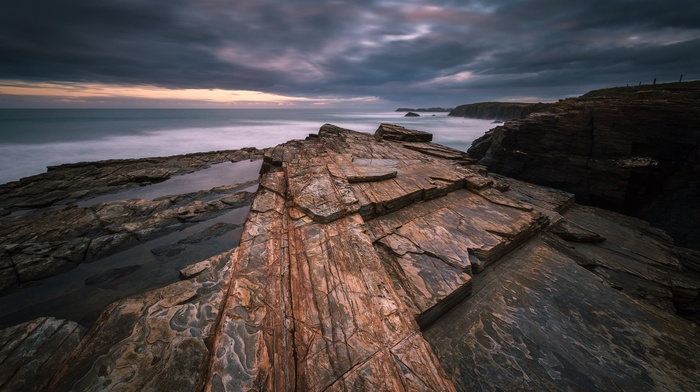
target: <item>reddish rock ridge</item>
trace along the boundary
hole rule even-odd
[[[425,134],[383,124],[375,136],[324,125],[318,134],[266,150],[262,177],[238,247],[182,270],[183,281],[112,304],[86,333],[76,331],[80,343],[53,350],[50,322],[37,322],[0,331],[0,389],[18,382],[15,374],[25,374],[36,354],[61,360],[40,360],[44,378],[21,379],[25,390],[102,390],[309,391],[342,390],[363,391],[504,389],[547,389],[626,387],[626,382],[644,376],[632,385],[669,390],[690,390],[700,379],[698,328],[673,314],[667,305],[678,297],[689,303],[697,302],[700,278],[687,274],[678,258],[687,256],[641,220],[612,216],[601,210],[575,205],[572,194],[486,173],[484,167],[469,165],[464,153],[428,142],[407,141]],[[607,286],[579,264],[657,284],[662,294],[645,304]],[[553,331],[548,342],[527,340],[547,330]],[[467,305],[487,313],[450,311]],[[600,262],[596,252],[616,255]],[[577,329],[573,336],[566,333],[569,327]],[[598,301],[593,308],[587,297]]]

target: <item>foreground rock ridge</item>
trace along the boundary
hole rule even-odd
[[[569,99],[543,106],[525,118],[509,122],[493,129],[473,143],[468,153],[494,172],[575,193],[578,201],[642,218],[669,233],[680,245],[700,250],[700,131],[700,81],[650,86],[619,88],[595,91],[576,99]]]
[[[294,140],[265,151],[260,182],[238,247],[182,269],[183,281],[111,304],[88,331],[71,321],[41,318],[0,331],[0,389],[45,390],[319,391],[568,390],[696,390],[700,384],[700,335],[697,326],[675,314],[679,302],[689,308],[698,301],[700,281],[680,260],[688,255],[645,221],[574,203],[573,194],[490,174],[462,152],[431,143],[431,134],[382,123],[374,136],[328,125],[305,140]],[[648,283],[649,297],[646,302],[615,286],[619,276],[643,276]],[[597,267],[606,272],[608,280],[588,271]]]

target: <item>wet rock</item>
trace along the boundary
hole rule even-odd
[[[223,235],[241,226],[240,225],[227,223],[219,222],[198,233],[189,236],[177,242],[184,244],[193,244],[198,243],[209,240],[216,237]]]
[[[264,151],[249,148],[245,149],[188,154],[167,157],[113,160],[78,163],[49,167],[47,173],[24,178],[18,181],[0,185],[0,208],[7,210],[44,207],[60,202],[73,200],[140,186],[145,183],[159,182],[174,175],[195,171],[216,163],[231,161],[237,161],[262,158]]]
[[[413,112],[409,112],[405,114],[404,117],[419,117],[421,116],[417,113]]]
[[[65,365],[64,361],[81,340],[85,333],[85,329],[76,323],[52,318],[40,318],[29,322],[5,329],[0,331],[0,360],[2,372],[0,372],[0,389],[10,391],[16,390],[27,391],[45,391],[51,377],[56,370]]]
[[[158,256],[171,257],[175,256],[181,253],[186,250],[186,245],[180,244],[168,244],[151,249],[152,253]]]
[[[110,283],[116,280],[121,279],[130,275],[137,271],[141,268],[141,265],[132,265],[123,267],[111,269],[102,273],[88,277],[85,281],[85,284],[89,286],[96,285],[100,285]]]
[[[22,283],[42,279],[68,271],[82,262],[92,262],[147,241],[181,229],[186,225],[207,220],[233,209],[251,204],[254,194],[246,191],[235,192],[247,184],[234,184],[225,189],[221,187],[182,197],[169,197],[151,201],[140,199],[118,200],[96,204],[86,208],[71,206],[40,212],[2,218],[0,229],[0,243],[4,244],[0,260],[6,268],[13,268],[15,276],[14,282],[10,271],[2,272],[0,282],[0,292]],[[171,256],[181,248],[162,252]]]

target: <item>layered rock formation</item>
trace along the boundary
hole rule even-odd
[[[173,157],[107,161],[66,165],[49,169],[47,173],[3,185],[1,203],[4,215],[0,217],[0,294],[12,294],[12,306],[0,299],[2,306],[0,326],[7,326],[10,322],[25,319],[39,311],[26,309],[36,308],[40,300],[29,300],[27,290],[18,289],[74,269],[86,262],[93,265],[83,271],[94,270],[91,275],[84,277],[85,285],[94,287],[87,292],[96,296],[102,295],[100,290],[110,290],[109,283],[133,274],[147,261],[135,251],[141,246],[147,255],[151,253],[161,262],[171,262],[193,254],[209,256],[222,252],[219,245],[206,249],[213,238],[231,232],[243,222],[227,217],[252,203],[257,180],[233,183],[185,193],[179,184],[169,186],[170,193],[151,199],[133,198],[139,193],[168,184],[167,178],[179,179],[183,173],[194,172],[201,177],[211,164],[262,158],[263,151],[245,150],[183,155]],[[121,260],[111,260],[118,265],[100,268],[96,262],[119,254],[132,259],[132,264],[124,265]],[[111,295],[91,307],[91,312],[98,312],[119,295]],[[127,189],[132,190],[111,196],[90,199],[98,194]],[[177,233],[187,228],[200,231],[180,239]],[[157,244],[157,239],[173,237],[175,244]],[[57,294],[46,293],[49,299]],[[163,277],[160,281],[174,281]],[[145,270],[136,275],[147,275]]]
[[[43,361],[44,378],[17,378],[37,363],[14,341],[26,341],[42,320],[0,332],[0,374],[8,374],[0,388],[22,381],[24,390],[204,390],[208,391],[277,390],[439,391],[485,389],[692,390],[700,381],[699,334],[695,325],[675,315],[668,303],[697,301],[700,278],[686,271],[679,259],[684,252],[638,219],[620,218],[598,209],[574,205],[573,194],[488,174],[483,167],[472,165],[464,153],[431,143],[428,134],[382,123],[375,136],[326,125],[305,140],[292,141],[266,151],[262,176],[238,248],[182,269],[183,281],[112,304],[76,344],[52,351],[50,346],[35,352],[54,353],[62,361]],[[656,292],[646,305],[617,290],[616,273],[658,271],[645,277],[670,298]],[[603,268],[614,278],[599,280],[589,269]]]
[[[593,92],[580,98],[561,101],[523,119],[509,122],[490,131],[471,146],[469,153],[493,171],[528,181],[559,188],[575,193],[578,201],[636,216],[650,221],[654,226],[664,229],[683,246],[700,249],[700,107],[700,82],[613,89]]]
[[[449,112],[448,116],[464,117],[480,119],[505,120],[519,119],[526,116],[530,113],[544,109],[548,104],[515,103],[505,102],[484,102],[461,105],[456,107]]]

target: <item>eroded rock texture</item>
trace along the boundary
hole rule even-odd
[[[574,205],[573,194],[488,174],[482,166],[470,165],[464,153],[425,141],[425,133],[383,124],[374,136],[327,125],[305,140],[291,141],[266,151],[262,176],[238,248],[182,269],[182,282],[114,303],[43,383],[52,391],[79,390],[332,391],[431,391],[513,389],[592,390],[614,386],[620,389],[687,390],[699,381],[697,328],[675,315],[677,300],[697,302],[697,278],[678,259],[681,252],[659,233],[638,221],[608,227],[606,213]],[[661,310],[635,300],[614,288],[625,274],[672,294],[650,299]],[[597,250],[624,255],[619,259],[587,261]],[[665,273],[643,275],[640,271],[651,266]]]

